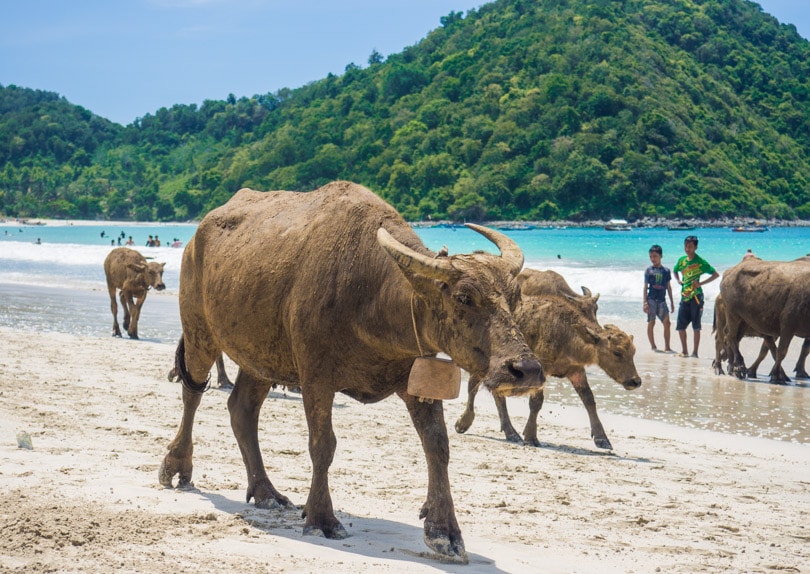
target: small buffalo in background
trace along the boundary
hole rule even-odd
[[[141,310],[149,289],[153,288],[158,291],[164,290],[163,273],[165,263],[148,262],[142,254],[132,249],[121,247],[112,250],[104,261],[104,267],[108,289],[111,301],[111,310],[113,317],[113,336],[122,336],[117,317],[118,307],[116,299],[116,291],[120,291],[120,299],[124,312],[123,325],[130,338],[138,340],[138,322]]]

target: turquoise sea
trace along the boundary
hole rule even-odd
[[[664,252],[663,263],[671,268],[681,255],[684,236],[692,234],[700,238],[698,252],[721,272],[739,261],[748,247],[764,259],[790,260],[810,253],[810,227],[783,227],[760,233],[736,233],[727,228],[700,228],[688,231],[670,231],[666,228],[642,228],[629,231],[606,231],[600,228],[535,229],[504,232],[517,241],[524,251],[526,266],[539,269],[552,269],[562,274],[575,290],[584,285],[600,295],[600,317],[603,323],[639,316],[644,269],[649,265],[648,250],[652,244],[662,245]],[[9,311],[7,304],[10,290],[23,299],[36,288],[66,290],[74,299],[84,292],[106,291],[102,263],[110,249],[132,237],[135,247],[147,257],[166,262],[164,278],[168,294],[177,293],[182,248],[168,247],[175,239],[184,246],[196,230],[195,224],[101,223],[77,222],[71,226],[57,222],[41,225],[23,225],[7,222],[0,225],[0,286],[0,325],[14,326],[23,320],[18,313]],[[454,227],[417,227],[416,231],[428,247],[436,250],[446,245],[453,254],[479,249],[494,251],[494,246],[480,235],[462,226]],[[39,328],[87,334],[98,333],[94,325],[72,320],[54,321],[52,309],[42,308],[48,320],[26,319]],[[172,340],[179,335],[179,326],[167,323],[150,335],[155,338]],[[717,281],[706,287],[708,309],[720,286]],[[149,235],[161,237],[162,246],[158,248],[144,246]],[[161,295],[155,294],[149,297],[157,300]]]
[[[596,367],[587,370],[606,427],[609,413],[653,419],[689,427],[810,444],[810,381],[798,381],[784,387],[767,383],[768,359],[762,366],[759,379],[746,381],[712,375],[710,358],[713,354],[711,316],[720,281],[708,284],[701,357],[697,362],[651,352],[644,336],[645,318],[641,309],[644,269],[649,265],[648,250],[653,243],[663,246],[665,265],[671,268],[683,252],[683,240],[688,234],[699,237],[698,252],[721,272],[739,262],[748,248],[764,259],[790,260],[810,253],[810,227],[776,227],[760,233],[737,233],[728,228],[701,228],[685,231],[671,231],[666,228],[643,228],[624,231],[570,227],[562,229],[503,230],[523,248],[527,267],[555,270],[563,275],[575,290],[584,285],[600,295],[598,316],[602,324],[613,323],[634,334],[637,347],[636,366],[644,381],[640,389],[629,394]],[[136,247],[148,258],[165,262],[166,293],[149,293],[138,329],[142,339],[174,345],[180,334],[177,292],[182,248],[166,247],[175,239],[185,246],[197,227],[193,224],[50,222],[45,225],[0,224],[0,326],[17,329],[105,337],[111,335],[111,318],[102,263],[113,245],[132,236]],[[416,227],[416,232],[432,250],[447,245],[451,254],[481,249],[493,252],[497,249],[480,235],[463,227]],[[551,381],[545,410],[555,403],[578,405],[580,401],[567,383]],[[511,399],[517,428],[527,408],[524,401]],[[145,246],[148,235],[159,236],[164,246],[158,248]],[[583,432],[587,433],[587,418],[582,408]],[[673,331],[673,344],[677,349],[677,336]],[[656,330],[660,345],[661,333],[659,325]]]

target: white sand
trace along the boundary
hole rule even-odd
[[[464,436],[451,430],[466,397],[444,403],[450,436],[453,495],[471,564],[465,566],[441,563],[428,555],[418,514],[427,488],[423,453],[403,405],[396,397],[367,407],[339,395],[334,416],[339,447],[329,476],[335,507],[351,536],[342,542],[303,536],[300,511],[258,510],[245,502],[246,473],[229,425],[225,393],[214,389],[205,396],[196,420],[194,491],[182,492],[159,487],[157,468],[181,418],[180,386],[166,380],[175,349],[161,343],[0,330],[0,572],[430,572],[624,573],[629,572],[810,572],[810,446],[693,430],[605,413],[601,415],[616,450],[611,454],[595,449],[582,422],[583,410],[547,403],[542,415],[541,436],[549,446],[533,448],[504,443],[489,394],[480,393],[475,426]],[[299,395],[273,392],[265,403],[259,435],[272,482],[297,505],[304,504],[311,479],[305,421]],[[30,432],[33,450],[17,448],[16,433]],[[513,415],[516,428],[523,428],[525,403]],[[665,369],[671,358],[649,358]]]

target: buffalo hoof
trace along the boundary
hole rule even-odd
[[[594,437],[594,442],[596,446],[601,449],[611,450],[613,449],[612,445],[607,437],[602,437],[600,438]]]
[[[129,334],[129,338],[134,340],[138,340],[139,338],[137,334],[138,333],[133,333],[135,334]]]
[[[505,437],[508,442],[520,444],[523,443],[523,439],[521,437],[516,431],[512,430],[512,432],[505,431]]]
[[[285,498],[280,499],[272,497],[261,501],[256,501],[255,506],[257,508],[267,510],[274,510],[286,508],[292,506],[291,502]]]
[[[535,437],[526,437],[528,438],[524,438],[523,443],[525,446],[540,447],[541,445],[540,441]]]
[[[218,388],[224,390],[230,390],[234,388],[234,384],[230,381],[226,381],[226,382],[219,383]]]
[[[465,412],[456,422],[454,427],[457,433],[462,434],[466,432],[470,427],[474,419],[474,413],[470,416]]]
[[[469,560],[465,548],[464,543],[460,536],[450,538],[446,534],[431,535],[426,529],[424,540],[425,544],[439,556],[443,560],[460,564],[468,564]]]
[[[752,379],[756,379],[757,378],[757,374],[756,370],[752,369],[748,369],[746,373],[747,377],[748,378]]]
[[[795,373],[796,378],[801,379],[810,379],[810,375],[804,370],[796,370]]]
[[[167,488],[175,488],[181,490],[189,490],[194,488],[193,482],[191,480],[191,472],[186,473],[181,472],[170,467],[164,459],[159,470],[159,481],[161,485]],[[176,487],[173,486],[173,477],[179,473],[178,483]]]
[[[316,526],[305,526],[303,529],[303,536],[318,536],[330,539],[342,540],[348,537],[348,533],[340,522],[337,522],[336,526],[329,528],[320,528]]]
[[[748,370],[743,367],[736,367],[732,369],[731,373],[739,379],[743,381],[746,377],[747,375],[747,371]]]

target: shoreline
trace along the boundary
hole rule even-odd
[[[0,561],[12,571],[147,571],[162,574],[211,568],[228,572],[290,571],[458,573],[521,572],[576,573],[720,572],[730,574],[776,570],[800,573],[810,561],[810,525],[806,524],[810,485],[802,476],[810,460],[809,445],[692,429],[616,415],[604,422],[616,449],[610,453],[595,448],[581,425],[582,410],[548,402],[542,413],[543,446],[536,448],[506,443],[498,431],[498,416],[488,392],[479,395],[475,425],[463,436],[451,430],[467,396],[443,403],[450,442],[450,478],[456,511],[471,563],[465,566],[441,563],[426,552],[418,513],[427,487],[423,452],[403,405],[395,397],[367,406],[338,394],[333,408],[338,446],[329,477],[336,512],[351,536],[344,541],[302,536],[301,511],[260,510],[245,502],[246,479],[243,463],[232,435],[226,405],[228,393],[215,389],[204,395],[195,426],[194,485],[187,493],[158,486],[158,466],[181,418],[180,386],[165,379],[174,352],[170,344],[0,328],[4,344],[0,373],[6,383],[0,393],[0,472],[3,476]],[[275,486],[298,506],[305,502],[311,480],[306,427],[300,396],[276,390],[266,399],[258,429],[266,467]],[[33,449],[17,448],[14,436],[24,430],[30,435]]]
[[[633,229],[654,228],[666,228],[684,226],[687,231],[689,227],[700,228],[714,228],[760,226],[777,228],[784,227],[810,227],[810,220],[797,220],[759,219],[751,217],[730,217],[707,220],[686,217],[676,218],[645,217],[628,221],[628,226]],[[110,226],[133,227],[198,225],[200,221],[144,222],[140,221],[61,219],[37,218],[0,218],[0,226],[12,227],[17,226],[32,227],[49,226],[53,227],[66,226]],[[482,222],[476,222],[486,226],[517,231],[527,229],[597,228],[602,228],[609,223],[609,219],[591,219],[583,221],[561,220],[515,221],[490,220]],[[464,222],[447,220],[415,221],[408,222],[412,227],[421,228],[464,226]]]

